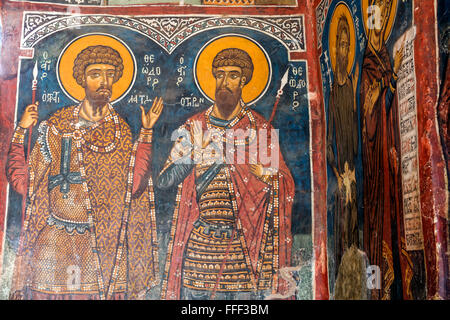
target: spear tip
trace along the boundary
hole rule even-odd
[[[37,61],[36,61],[33,71],[33,76],[34,80],[37,80],[38,72],[38,65]]]
[[[280,90],[282,90],[288,81],[289,67],[284,74],[282,78],[281,83]]]

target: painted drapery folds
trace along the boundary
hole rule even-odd
[[[427,297],[425,253],[436,249],[423,246],[426,226],[422,224],[419,156],[420,152],[418,118],[420,114],[418,103],[420,92],[416,74],[421,62],[415,59],[417,29],[413,13],[414,1],[364,0],[359,1],[321,1],[322,18],[320,26],[322,30],[319,46],[325,107],[327,112],[328,205],[328,217],[334,220],[334,227],[329,227],[330,243],[328,248],[336,250],[329,255],[329,264],[334,272],[329,277],[337,279],[335,287],[336,298],[360,298],[368,295],[373,299],[423,299]],[[348,231],[352,229],[353,215],[341,214],[343,182],[347,176],[341,174],[340,164],[348,161],[348,150],[352,151],[352,163],[356,172],[352,172],[358,213],[357,220],[361,243],[348,242]],[[358,260],[367,265],[368,277],[377,274],[381,276],[369,292],[350,290],[345,286],[354,276],[348,268]],[[355,243],[360,255],[350,254],[351,248]],[[342,252],[349,251],[348,259],[341,259]],[[348,117],[354,117],[350,126]],[[346,228],[342,230],[343,220]],[[346,244],[343,249],[341,243]]]
[[[436,21],[433,6],[427,7],[412,0],[222,1],[166,1],[162,7],[159,1],[21,1],[2,1],[0,117],[0,165],[1,299],[168,299],[194,300],[285,299],[446,299],[448,220],[447,170],[443,154],[447,87],[439,98],[439,69],[435,30],[424,29],[425,21]]]

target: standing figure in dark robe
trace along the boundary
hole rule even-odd
[[[362,69],[360,99],[362,106],[361,112],[364,183],[364,249],[368,256],[371,265],[379,266],[381,270],[381,288],[372,290],[372,299],[410,298],[410,286],[413,274],[411,260],[406,249],[403,224],[401,175],[399,168],[400,156],[400,144],[396,90],[397,74],[400,68],[403,57],[403,47],[395,53],[393,68],[384,39],[384,36],[392,5],[392,0],[375,0],[373,4],[379,7],[381,12],[381,23],[369,30],[368,41],[364,56]],[[396,276],[396,285],[392,285]]]
[[[356,69],[354,77],[350,77],[347,71],[350,41],[350,29],[346,16],[339,16],[336,39],[336,67],[334,71],[334,81],[330,96],[328,114],[327,145],[327,159],[337,179],[338,183],[334,226],[336,275],[344,251],[353,245],[359,246],[358,224],[357,219],[355,163],[358,150],[358,121],[357,117],[355,95],[358,76],[358,66]]]
[[[242,88],[250,81],[253,71],[253,63],[248,53],[238,48],[222,49],[213,60],[212,69],[216,82],[215,103],[205,111],[197,114],[186,121],[180,131],[186,133],[175,142],[170,156],[157,181],[157,187],[164,190],[178,185],[178,191],[162,287],[162,299],[261,299],[272,293],[285,293],[288,284],[279,277],[279,270],[290,265],[292,240],[291,229],[291,212],[295,188],[293,179],[281,155],[275,131],[264,118],[246,105],[241,98]],[[275,161],[262,161],[261,145],[270,142],[263,148],[267,156]],[[190,140],[194,142],[193,152],[189,145]],[[255,159],[255,152],[259,152],[259,158]],[[241,136],[237,132],[248,132]],[[216,138],[209,134],[215,132]]]

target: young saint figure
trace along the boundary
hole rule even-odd
[[[85,89],[85,98],[80,104],[61,108],[39,125],[39,137],[31,152],[28,166],[24,154],[24,139],[27,129],[38,122],[38,103],[27,106],[12,139],[7,162],[7,177],[13,189],[27,198],[27,208],[16,261],[10,298],[15,299],[137,299],[144,298],[146,291],[157,283],[157,251],[151,180],[151,153],[152,129],[163,108],[162,99],[156,99],[147,113],[141,105],[142,125],[138,140],[133,143],[130,128],[109,103],[114,83],[122,77],[124,66],[120,54],[111,47],[98,45],[88,47],[80,52],[74,62],[73,75],[79,85]]]
[[[280,152],[276,132],[262,116],[247,106],[241,98],[242,90],[252,77],[253,63],[248,53],[240,49],[230,48],[217,53],[212,63],[212,72],[216,80],[215,103],[205,111],[192,116],[179,130],[186,133],[178,138],[164,167],[158,178],[157,187],[165,190],[178,185],[178,192],[162,287],[162,299],[261,299],[272,293],[284,293],[287,288],[286,282],[279,277],[279,269],[290,265],[292,240],[291,231],[291,212],[294,195],[294,182]],[[262,161],[261,149],[261,145],[271,161]],[[258,151],[260,160],[255,160]],[[245,131],[248,135],[239,135]]]

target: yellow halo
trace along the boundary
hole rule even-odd
[[[392,28],[394,24],[397,11],[397,7],[398,1],[396,0],[392,0],[391,10],[390,11],[387,24],[386,29],[384,33],[384,39],[385,43],[388,40],[392,30]],[[368,38],[369,33],[368,26],[368,14],[367,10],[369,6],[373,4],[374,0],[361,0],[361,4],[362,14],[364,20],[363,24],[366,35]]]
[[[353,19],[349,9],[345,3],[341,3],[336,6],[331,19],[329,30],[329,46],[330,58],[332,66],[333,71],[335,71],[336,63],[336,40],[338,24],[339,19],[343,14],[346,18],[349,26],[350,39],[349,40],[349,51],[348,58],[347,73],[350,74],[354,63],[356,50],[355,49],[356,43],[356,39],[354,23]]]
[[[194,77],[197,85],[204,95],[213,102],[215,98],[216,81],[212,73],[212,63],[215,56],[224,49],[231,48],[237,48],[245,51],[250,55],[254,67],[252,79],[246,84],[242,90],[242,98],[246,104],[250,104],[254,103],[264,94],[268,87],[271,75],[270,62],[269,58],[260,46],[250,39],[237,35],[226,35],[212,40],[202,48],[196,58],[194,66]]]
[[[135,80],[135,60],[129,48],[120,40],[108,35],[100,34],[88,34],[77,38],[67,45],[61,54],[57,66],[57,75],[59,83],[66,94],[74,100],[79,101],[85,99],[85,89],[77,83],[73,75],[73,70],[74,62],[78,54],[84,49],[90,46],[99,45],[108,46],[118,51],[123,61],[124,68],[122,77],[118,81],[114,83],[112,89],[111,102],[115,102],[119,100],[128,92]]]

